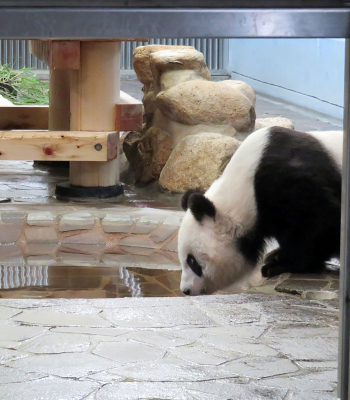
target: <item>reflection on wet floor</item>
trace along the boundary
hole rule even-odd
[[[106,298],[129,297],[170,297],[183,295],[179,290],[181,271],[171,271],[167,270],[124,267],[119,268],[103,267],[53,266],[5,266],[0,266],[0,298]]]
[[[35,298],[90,298],[153,297],[171,297],[184,296],[180,290],[181,270],[152,269],[133,267],[70,266],[16,266],[0,265],[0,298],[12,298],[16,299]],[[259,286],[250,288],[247,293],[261,293],[279,295],[299,296],[304,299],[333,299],[338,297],[339,283],[339,274],[332,272],[326,272],[321,274],[284,274],[266,281]],[[237,293],[236,289],[232,291],[228,288],[217,293],[226,294]]]
[[[56,184],[69,180],[69,169],[58,166],[52,166],[33,164],[33,161],[0,161],[0,198],[13,204],[19,204],[23,203],[34,204],[65,204],[71,202],[69,199],[57,199],[55,195]],[[108,199],[75,199],[74,203],[94,205],[120,205],[140,207],[147,207],[167,209],[180,209],[180,202],[181,194],[177,194],[161,191],[157,182],[154,182],[148,185],[138,185],[126,184],[122,182],[124,186],[124,195]]]

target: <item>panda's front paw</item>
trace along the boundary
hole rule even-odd
[[[270,264],[266,264],[262,267],[261,272],[263,277],[267,278],[271,278],[275,276],[277,276],[286,272],[287,272],[286,268],[274,263]]]

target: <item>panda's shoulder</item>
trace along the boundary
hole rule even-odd
[[[272,127],[269,132],[268,143],[265,149],[265,157],[272,154],[275,156],[277,155],[282,158],[289,156],[293,156],[297,155],[301,157],[305,157],[309,159],[315,157],[315,161],[319,162],[321,157],[330,159],[330,161],[334,161],[341,167],[342,158],[343,131],[323,131],[301,132],[279,127]]]
[[[312,170],[316,170],[323,174],[327,171],[331,173],[335,172],[339,175],[340,171],[342,152],[342,132],[333,131],[321,132],[300,132],[278,127],[274,127],[270,129],[267,144],[264,150],[256,172],[265,174],[268,172],[281,174],[290,172],[301,176],[303,172],[308,176]]]

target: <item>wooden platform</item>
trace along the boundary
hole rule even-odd
[[[0,160],[14,160],[57,161],[108,161],[116,158],[118,153],[118,132],[112,132],[65,131],[0,131]]]

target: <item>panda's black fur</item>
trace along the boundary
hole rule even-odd
[[[341,173],[340,169],[330,155],[318,140],[313,136],[303,133],[275,127],[271,129],[269,141],[256,170],[254,182],[257,207],[257,220],[253,228],[239,240],[240,249],[246,258],[257,260],[262,249],[266,238],[274,238],[278,241],[280,249],[268,258],[266,263],[262,270],[264,276],[269,277],[285,272],[295,272],[299,273],[318,272],[324,269],[325,262],[333,257],[339,256],[340,246],[341,192]]]
[[[239,250],[253,264],[257,263],[264,249],[266,240],[272,238],[276,239],[280,247],[266,258],[262,271],[263,276],[270,277],[286,272],[305,273],[322,271],[325,266],[325,262],[331,258],[339,256],[340,248],[341,190],[341,171],[339,166],[324,146],[312,135],[278,127],[272,127],[269,132],[269,138],[259,163],[255,171],[254,180],[255,199],[257,207],[257,218],[252,228],[237,240]],[[193,192],[184,196],[184,202],[197,201]],[[194,216],[199,221],[203,216]]]

